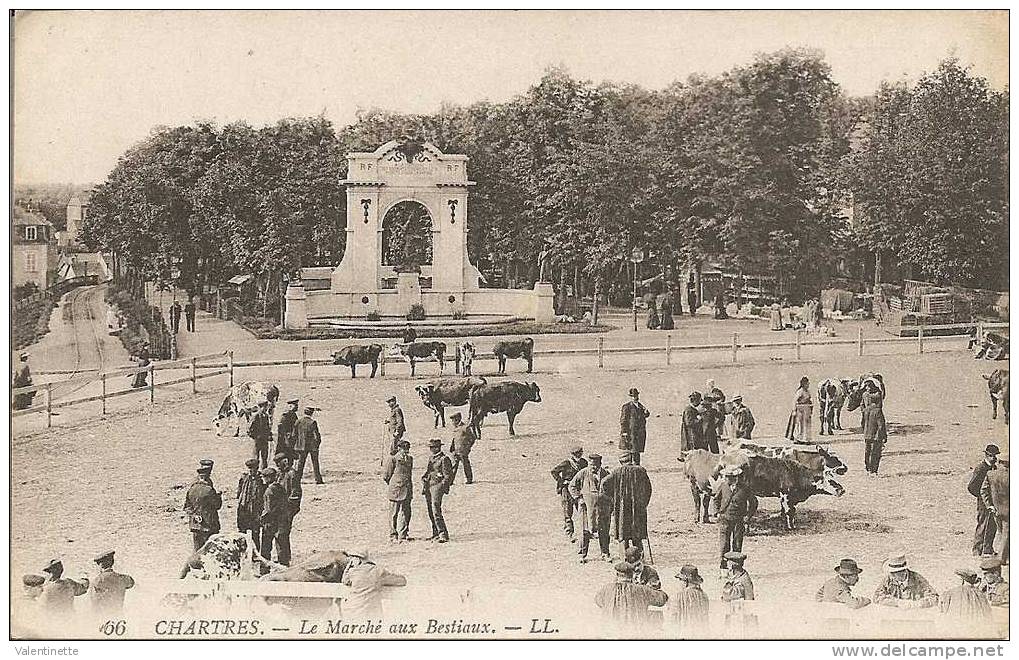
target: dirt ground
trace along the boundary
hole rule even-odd
[[[429,376],[400,380],[324,378],[279,381],[283,400],[295,397],[319,408],[325,486],[305,480],[304,503],[292,539],[296,559],[313,551],[367,544],[380,563],[409,577],[411,584],[554,592],[572,590],[578,602],[589,603],[597,588],[614,580],[611,564],[579,564],[575,549],[561,532],[561,513],[549,471],[574,442],[607,455],[607,468],[615,467],[619,409],[629,387],[638,387],[652,414],[644,460],[655,489],[648,516],[655,563],[670,594],[679,586],[673,576],[685,562],[700,567],[709,599],[718,599],[716,526],[696,523],[689,488],[677,461],[680,415],[688,393],[712,380],[729,395],[741,393],[758,420],[755,439],[780,438],[799,376],[820,379],[877,370],[886,377],[889,435],[879,479],[865,477],[858,413],[843,414],[845,430],[826,442],[849,466],[843,498],[816,496],[799,507],[796,531],[786,532],[779,521],[777,500],[766,500],[744,548],[759,600],[781,602],[808,601],[842,557],[853,557],[864,569],[857,592],[871,594],[882,574],[882,561],[895,550],[908,552],[914,567],[940,591],[958,584],[953,568],[976,565],[970,551],[976,507],[965,486],[988,441],[1008,449],[1007,427],[1001,418],[992,421],[985,381],[979,376],[993,367],[962,352],[856,357],[848,351],[834,358],[794,364],[777,360],[724,368],[634,361],[634,369],[596,369],[589,360],[536,365],[540,373],[525,375],[521,361],[510,362],[510,378],[539,383],[543,402],[527,404],[516,423],[517,437],[509,438],[505,416],[490,417],[472,457],[477,483],[466,486],[461,472],[444,508],[452,542],[442,545],[421,541],[391,546],[387,541],[386,502],[377,467],[385,397],[394,392],[404,404],[417,480],[427,460],[427,438],[449,434],[433,430],[431,412],[423,408],[413,388]],[[180,504],[199,457],[215,459],[215,485],[232,494],[251,448],[246,438],[216,438],[210,424],[226,389],[220,379],[210,379],[197,396],[164,393],[154,406],[137,397],[135,407],[101,419],[66,420],[52,430],[26,430],[12,440],[11,575],[38,570],[52,556],[62,556],[71,576],[91,567],[91,558],[99,549],[116,548],[119,568],[141,581],[149,577],[173,578],[190,552],[191,541]],[[414,499],[411,536],[427,539],[431,532],[422,497]],[[225,530],[235,522],[235,502],[229,498],[221,514]]]

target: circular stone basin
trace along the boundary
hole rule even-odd
[[[348,318],[333,317],[309,318],[309,327],[327,327],[347,329],[357,329],[404,328],[409,325],[416,328],[464,327],[510,323],[525,320],[521,317],[502,315],[472,315],[463,319],[454,319],[450,317],[435,316],[423,320],[409,321],[402,317],[384,317],[377,321],[368,321],[364,317]]]

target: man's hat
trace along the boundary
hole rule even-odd
[[[627,576],[632,576],[634,572],[634,565],[629,562],[623,561],[616,564],[615,567],[616,573]]]
[[[275,462],[280,462],[283,460],[289,460],[290,456],[284,452],[278,452],[274,455],[273,460]],[[250,459],[245,463],[247,464],[251,461],[255,461],[257,465],[257,459]]]
[[[742,402],[743,398],[742,395],[736,395],[732,398],[732,402]]]
[[[260,461],[256,458],[250,458],[245,461],[245,466],[249,468],[253,468],[258,467]]]
[[[634,397],[639,396],[639,392],[637,388],[630,388],[629,391],[629,396]]]
[[[623,450],[619,452],[618,461],[621,463],[631,463],[633,459],[632,451],[627,450]]]
[[[24,586],[33,587],[38,587],[43,585],[46,581],[44,577],[36,574],[25,574],[23,577],[23,582]]]
[[[905,554],[897,554],[889,557],[886,561],[886,570],[891,573],[908,569],[908,563]]]
[[[602,455],[597,453],[592,453],[588,455],[589,460],[594,461],[601,461],[602,459]]]
[[[442,440],[438,438],[430,438],[428,444],[429,448],[440,447],[442,446]]]
[[[299,404],[299,399],[288,400],[287,403],[289,405],[295,405],[295,406]]]
[[[397,402],[397,397],[394,395],[386,399],[387,404],[388,403],[393,403]]]
[[[975,571],[967,568],[957,568],[954,572],[966,582],[969,583],[974,583],[978,581],[978,577]]]
[[[411,443],[409,441],[405,440],[401,440],[397,442],[397,446],[400,447],[409,449],[411,447]]]
[[[741,565],[743,564],[747,557],[744,553],[740,552],[730,551],[724,554],[723,557],[724,560],[735,562]]]
[[[980,566],[981,570],[986,571],[1000,571],[1002,564],[1001,560],[995,556],[989,556],[981,559]]]
[[[311,414],[318,410],[320,410],[320,408],[310,406],[306,406],[304,409],[304,413],[307,414]]]
[[[200,473],[207,472],[211,472],[214,465],[214,461],[210,459],[203,459],[199,461],[199,466],[196,471]]]
[[[107,550],[95,556],[93,561],[96,563],[101,563],[104,559],[108,558],[113,559],[115,552],[114,550]]]
[[[851,559],[842,559],[839,564],[834,570],[840,574],[853,574],[858,575],[864,571],[857,564],[855,560]]]
[[[22,360],[27,360],[30,354],[26,352],[22,352],[19,356],[19,358]]]
[[[451,420],[462,420],[462,413],[458,412],[456,412],[451,415]]]
[[[62,562],[56,558],[49,561],[42,571],[48,572],[52,572],[56,569],[62,570],[63,568]]]
[[[695,584],[699,584],[703,582],[703,578],[699,574],[698,570],[695,566],[687,564],[680,569],[680,572],[675,575],[675,577],[685,582]]]
[[[363,559],[367,560],[369,556],[367,549],[362,546],[357,546],[352,549],[348,549],[344,552],[349,556],[354,556]]]
[[[264,477],[275,477],[277,474],[277,470],[272,466],[261,469],[259,473]]]
[[[693,391],[689,396],[690,400],[697,399],[701,399],[703,398],[701,393],[697,391]]]
[[[574,454],[581,453],[583,452],[583,448],[580,444],[575,444],[570,446],[569,451],[570,454]]]
[[[988,444],[985,448],[984,453],[990,455],[997,455],[1001,453],[1000,449],[997,445],[993,444]]]
[[[632,546],[625,549],[625,561],[636,564],[635,563],[642,558],[642,548],[638,546]]]

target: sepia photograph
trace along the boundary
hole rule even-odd
[[[10,10],[10,197],[9,640],[21,656],[45,652],[42,642],[223,640],[702,640],[708,653],[737,652],[736,640],[825,641],[821,656],[1001,656],[1009,638],[1009,10],[15,10]],[[241,643],[239,653],[270,653]]]

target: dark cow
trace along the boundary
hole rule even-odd
[[[394,347],[396,352],[404,359],[408,361],[410,365],[411,375],[415,376],[415,367],[416,361],[434,358],[438,362],[440,375],[444,368],[444,357],[446,350],[446,346],[444,342],[431,341],[429,342],[414,342],[406,344],[398,344]]]
[[[370,344],[368,345],[349,345],[343,347],[332,354],[334,365],[344,365],[350,367],[352,379],[356,377],[356,366],[360,364],[369,364],[373,367],[369,378],[375,378],[381,356],[384,349],[382,345],[376,344]]]
[[[997,419],[997,405],[999,400],[1001,400],[1005,423],[1009,423],[1009,412],[1010,407],[1009,400],[1009,370],[996,369],[990,375],[985,374],[981,376],[988,382],[989,393],[992,405],[992,419]]]
[[[473,343],[466,341],[456,345],[456,373],[467,376],[472,375],[472,368],[473,360],[476,355],[476,348]]]
[[[538,384],[531,382],[524,383],[513,381],[509,381],[492,385],[486,384],[472,390],[469,399],[470,407],[469,420],[480,440],[481,434],[481,428],[487,414],[506,412],[509,422],[509,432],[511,436],[515,435],[514,420],[527,402],[541,402],[540,390]]]
[[[523,340],[511,341],[501,341],[496,343],[493,349],[493,354],[497,357],[498,363],[498,374],[506,374],[506,365],[507,359],[514,359],[521,358],[527,360],[527,373],[531,373],[533,368],[533,348],[534,342],[532,338],[527,338]]]
[[[436,379],[426,384],[415,387],[424,405],[435,412],[435,429],[439,426],[440,420],[443,427],[446,426],[444,411],[446,406],[463,406],[469,403],[471,393],[474,389],[487,383],[485,378],[472,376],[460,378],[453,377]]]
[[[224,399],[213,423],[219,436],[239,436],[243,424],[245,433],[251,424],[251,419],[261,403],[268,403],[268,414],[271,419],[280,394],[278,387],[274,384],[261,381],[250,381],[232,387]]]
[[[342,551],[326,551],[314,553],[304,560],[292,566],[271,572],[261,577],[262,581],[304,582],[321,582],[338,584],[342,582],[343,574],[351,557]]]
[[[841,421],[841,412],[850,391],[850,380],[830,378],[821,382],[818,386],[818,398],[820,405],[820,435],[828,434],[832,435],[835,429],[842,430]]]

